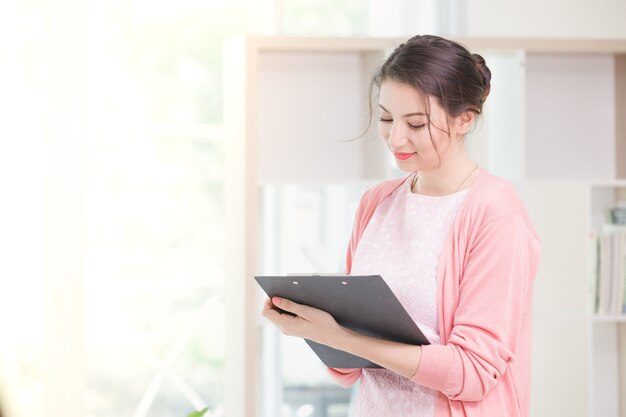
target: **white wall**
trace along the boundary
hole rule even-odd
[[[497,0],[467,0],[463,9],[466,13],[466,20],[465,25],[468,36],[485,37],[495,36],[502,37],[554,37],[577,38],[626,38],[626,1],[622,0],[547,0],[501,1]]]
[[[369,0],[369,36],[409,36],[420,33],[430,33],[445,36],[496,37],[546,37],[569,38],[626,38],[626,0],[526,0],[522,1],[500,0]]]

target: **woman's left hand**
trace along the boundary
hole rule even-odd
[[[312,307],[295,303],[295,302],[278,297],[273,297],[272,299],[268,298],[265,302],[262,314],[279,328],[283,334],[290,336],[294,336],[303,338],[332,347],[345,329],[337,323],[329,313]],[[296,316],[279,312],[273,308],[274,305],[286,311]]]

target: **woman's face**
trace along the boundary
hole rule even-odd
[[[452,131],[448,134],[447,114],[439,105],[436,100],[425,96],[410,85],[390,80],[386,80],[381,83],[379,98],[380,116],[378,127],[380,135],[387,143],[388,147],[393,154],[400,169],[407,172],[418,171],[424,171],[438,167],[445,160],[446,152],[451,144],[451,138],[456,138],[456,132]],[[429,99],[430,119],[427,115],[426,99]],[[454,130],[452,120],[449,127]]]

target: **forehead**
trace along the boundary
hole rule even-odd
[[[408,84],[399,82],[392,80],[386,80],[381,83],[379,94],[379,104],[392,113],[404,114],[418,112],[427,113],[430,106],[430,114],[439,112],[439,107],[434,99]]]

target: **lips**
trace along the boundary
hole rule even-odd
[[[414,155],[416,153],[394,153],[394,157],[399,160],[404,160],[408,159]]]

